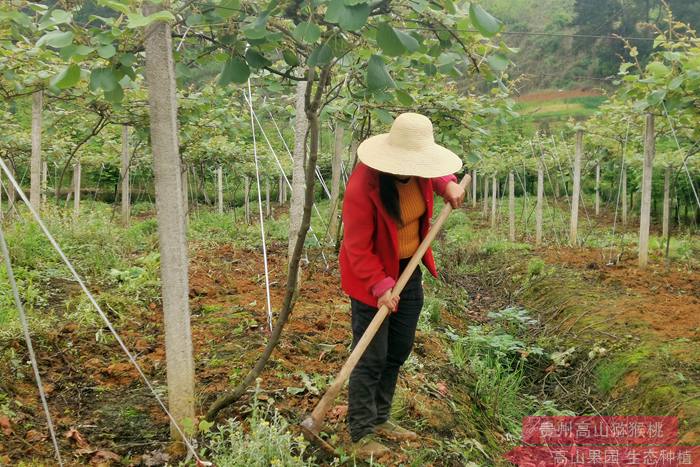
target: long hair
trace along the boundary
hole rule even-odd
[[[379,189],[380,199],[385,209],[391,218],[400,226],[402,225],[398,190],[396,186],[396,180],[392,175],[381,172],[379,172],[378,180],[379,182]]]

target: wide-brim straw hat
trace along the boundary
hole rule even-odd
[[[393,123],[389,133],[380,134],[367,139],[360,144],[357,150],[359,160],[373,169],[390,174],[428,178],[439,177],[455,173],[462,167],[462,161],[455,153],[446,148],[435,143],[432,123],[427,117],[414,113],[403,113],[397,117]]]

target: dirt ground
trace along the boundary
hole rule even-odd
[[[667,270],[663,264],[654,261],[645,269],[640,269],[637,264],[637,259],[631,256],[624,257],[615,265],[608,265],[608,252],[594,249],[575,249],[558,247],[538,250],[536,254],[543,257],[546,261],[582,271],[601,285],[621,293],[619,297],[615,299],[613,312],[618,323],[634,322],[639,323],[647,323],[650,331],[665,339],[683,338],[700,339],[700,272],[689,270],[684,267],[672,267]]]
[[[60,438],[62,453],[75,465],[159,465],[167,456],[168,421],[112,339],[71,323],[35,343]],[[193,337],[197,370],[198,413],[205,412],[209,404],[223,391],[239,382],[261,353],[268,331],[263,268],[259,251],[243,250],[228,245],[212,248],[196,248],[191,256],[190,287]],[[260,399],[274,399],[276,407],[294,424],[313,408],[321,393],[316,386],[327,384],[347,357],[350,340],[348,301],[340,289],[337,270],[324,271],[319,261],[305,268],[300,295],[280,345],[262,376]],[[682,337],[696,341],[700,335],[700,273],[673,269],[668,271],[656,264],[641,272],[631,257],[614,266],[607,266],[603,252],[589,249],[543,248],[533,252],[550,263],[581,271],[586,277],[619,294],[614,303],[616,318],[621,323],[645,323],[662,340]],[[50,460],[52,453],[35,388],[30,374],[19,375],[16,371],[0,381],[3,391],[14,396],[14,417],[0,417],[0,466],[31,458]],[[162,313],[158,304],[150,304],[122,320],[121,334],[157,388],[165,389],[165,353],[162,344]],[[455,422],[442,395],[446,383],[425,376],[429,370],[401,383],[408,388],[407,410],[422,416],[432,433],[449,432]],[[286,278],[285,247],[274,244],[269,250],[273,316],[281,305]],[[419,335],[415,352],[432,360],[435,369],[446,365],[446,354],[438,342]],[[345,408],[342,395],[330,414],[330,430],[337,433],[341,443],[348,442],[344,424]],[[480,300],[491,303],[492,298],[474,295],[474,310],[466,310],[470,319],[479,320]],[[247,412],[243,401],[221,414],[224,418]],[[19,340],[9,344],[21,357],[25,345]],[[455,316],[445,315],[446,323],[463,326]]]

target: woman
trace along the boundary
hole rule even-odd
[[[414,113],[405,113],[396,118],[389,133],[375,136],[364,141],[358,148],[359,162],[348,182],[343,205],[344,237],[339,254],[342,288],[351,298],[353,346],[358,342],[380,306],[385,305],[393,312],[384,322],[350,376],[348,422],[355,455],[378,458],[389,450],[375,436],[401,441],[417,439],[416,433],[403,428],[388,418],[400,368],[411,352],[419,315],[423,304],[422,273],[419,265],[398,298],[392,295],[392,290],[399,276],[429,229],[433,208],[433,191],[456,207],[462,203],[465,193],[452,174],[461,168],[462,162],[454,153],[434,143],[432,124],[428,118]],[[431,249],[423,257],[423,263],[431,274],[437,275]]]

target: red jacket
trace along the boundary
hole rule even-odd
[[[359,162],[349,179],[345,192],[342,213],[344,225],[344,234],[339,257],[342,289],[351,297],[371,306],[377,306],[377,298],[394,286],[399,274],[399,263],[397,241],[397,228],[394,221],[385,210],[379,196],[378,177],[379,172]],[[453,175],[432,179],[418,178],[425,202],[426,212],[421,221],[420,235],[423,239],[429,230],[433,211],[433,191],[442,196],[448,183],[458,179]],[[423,258],[423,263],[433,276],[437,274],[432,252],[429,248]]]

